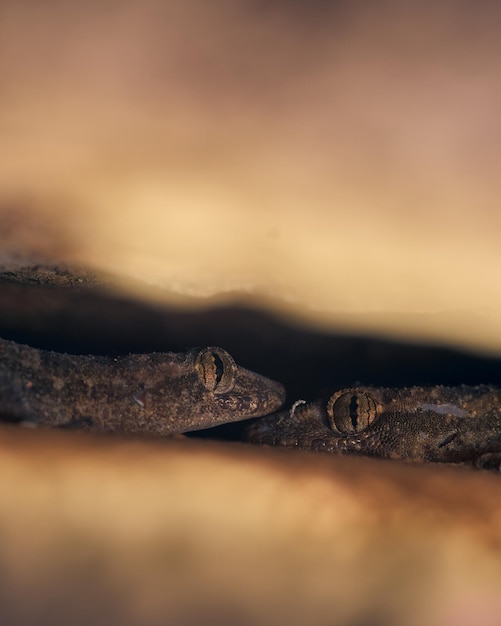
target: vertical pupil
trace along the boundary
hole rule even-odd
[[[223,376],[224,371],[224,367],[222,359],[220,358],[218,354],[214,353],[213,355],[213,359],[215,368],[216,380],[216,384],[220,383]]]
[[[349,408],[349,412],[352,425],[354,430],[356,431],[357,430],[358,420],[358,400],[356,394],[351,397]]]

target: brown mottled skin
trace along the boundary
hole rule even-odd
[[[253,443],[292,447],[337,454],[354,454],[417,461],[461,463],[472,463],[478,467],[499,469],[501,456],[501,389],[484,385],[480,386],[384,388],[358,387],[336,391],[327,402],[297,403],[291,410],[268,416],[253,423],[247,430],[246,438]]]
[[[40,350],[0,338],[0,416],[11,421],[30,422],[41,425],[166,435],[206,428],[220,424],[268,414],[282,407],[285,397],[284,389],[280,384],[237,366],[231,356],[223,349],[214,347],[192,350],[185,353],[156,353],[128,355],[116,358],[100,356],[79,356]]]

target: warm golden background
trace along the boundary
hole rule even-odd
[[[392,385],[409,377],[409,363],[429,382],[497,382],[499,361],[461,356],[462,367],[451,375],[458,353],[439,354],[366,340],[364,346],[345,337],[352,332],[453,345],[501,354],[501,206],[501,4],[487,1],[336,0],[0,0],[0,265],[41,261],[68,261],[125,277],[119,287],[178,302],[186,298],[244,299],[331,332],[311,338],[276,324],[242,324],[235,330],[280,380],[288,364],[290,402],[304,396],[299,384],[308,376],[316,394],[326,371],[328,384],[375,378],[385,367]],[[124,439],[84,433],[26,429],[0,425],[0,623],[24,625],[277,624],[432,626],[498,625],[501,606],[501,477],[467,470],[313,454],[208,441]],[[2,288],[2,320],[49,341],[46,320],[57,333],[74,335],[91,351],[94,329],[109,339],[108,350],[165,349],[194,332],[185,312],[128,308],[128,326],[112,305],[86,306],[67,289],[62,301],[4,284]],[[218,310],[215,319],[224,331],[232,319]]]
[[[290,314],[337,328],[429,339],[487,350],[501,351],[500,211],[501,183],[501,8],[494,2],[391,2],[202,0],[121,2],[5,1],[0,4],[0,242],[5,259],[13,260],[28,252],[77,262],[132,277],[175,293],[200,296],[240,292]]]

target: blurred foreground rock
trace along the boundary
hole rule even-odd
[[[9,624],[212,624],[437,624],[497,623],[501,604],[501,484],[499,477],[460,469],[409,465],[366,459],[341,458],[215,442],[125,439],[73,432],[35,431],[5,426],[0,429],[0,510],[2,582],[0,595],[2,623]]]

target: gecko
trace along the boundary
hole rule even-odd
[[[168,435],[212,427],[220,424],[268,414],[279,409],[286,400],[283,385],[238,366],[230,354],[220,347],[210,347],[190,350],[184,353],[159,353],[133,354],[117,357],[89,355],[74,355],[42,350],[0,338],[0,418],[15,422],[58,427],[77,427],[89,430],[120,431],[160,435]]]
[[[501,389],[489,385],[464,386],[444,387],[445,386],[393,388],[361,387],[346,388],[334,392],[326,401],[296,402],[291,410],[268,416],[256,421],[247,428],[245,438],[252,443],[291,447],[336,454],[349,454],[415,461],[472,464],[480,468],[499,469],[501,458]]]

